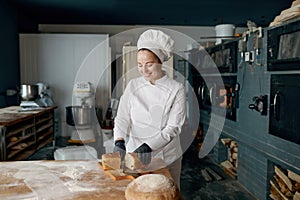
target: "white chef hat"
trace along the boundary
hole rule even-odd
[[[174,41],[170,36],[159,30],[157,30],[149,29],[141,34],[137,42],[137,46],[138,50],[143,49],[147,49],[151,51],[159,58],[162,63],[165,61],[169,60],[172,55],[174,46]]]

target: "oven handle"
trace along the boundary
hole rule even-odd
[[[201,100],[203,100],[202,87],[204,86],[200,85],[198,88],[198,95],[200,96]]]
[[[278,90],[274,96],[273,103],[274,108],[273,106],[274,116],[274,118],[278,121],[280,120],[279,115],[280,107],[279,103],[280,99],[279,100],[280,96],[279,92]]]
[[[201,92],[200,90],[201,94],[201,98],[203,101],[204,97],[204,92],[205,86],[203,84],[201,87]]]
[[[210,99],[212,105],[213,103],[213,97],[212,94],[213,96],[213,91],[214,87],[211,87],[209,91]]]

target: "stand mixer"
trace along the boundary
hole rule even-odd
[[[36,102],[37,97],[38,99],[38,87],[37,85],[23,84],[22,84],[20,89],[20,93],[21,101],[20,105],[22,108],[23,109],[35,109],[40,107]]]
[[[37,101],[40,106],[44,107],[53,106],[54,104],[54,103],[51,97],[51,93],[48,85],[45,84],[40,82],[40,83],[35,84],[38,86],[38,97],[36,101]]]
[[[88,142],[95,142],[95,136],[93,124],[94,124],[93,117],[94,103],[92,85],[88,82],[79,82],[74,85],[73,92],[73,105],[75,106],[70,106],[66,107],[66,112],[67,124],[73,127],[70,141],[79,143],[83,142],[87,143]]]
[[[22,108],[22,110],[36,110],[41,109],[44,107],[52,106],[54,105],[49,88],[49,86],[48,86],[43,83],[38,83],[34,85],[24,84],[22,84],[20,89],[21,101],[20,105]]]

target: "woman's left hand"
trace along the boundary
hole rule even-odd
[[[134,151],[134,152],[138,154],[138,157],[141,162],[145,165],[149,164],[151,161],[151,155],[152,149],[145,143],[144,143],[139,147]]]

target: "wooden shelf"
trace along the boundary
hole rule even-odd
[[[53,122],[49,123],[51,124],[47,124],[39,128],[37,128],[39,129],[35,131],[38,133],[50,127],[53,127]]]
[[[12,157],[11,157],[7,160],[19,160],[17,161],[25,160],[35,152],[37,150],[32,149],[32,150],[23,151],[22,154]]]
[[[37,120],[36,125],[37,123],[37,125],[46,121],[47,121],[51,120],[52,122],[53,116],[51,115],[47,117],[42,119]]]
[[[53,137],[49,137],[48,139],[42,142],[37,146],[37,150],[38,150],[45,146],[53,141]]]
[[[37,135],[37,142],[38,142],[44,139],[45,137],[46,139],[49,135],[53,136],[53,129],[52,128],[47,132],[43,133],[43,135],[41,136]]]
[[[10,152],[7,157],[8,161],[9,160],[13,157],[20,153],[22,153],[22,154],[26,153],[26,149],[28,149],[34,145],[36,143],[34,142],[30,142],[26,143],[28,145],[22,149],[16,150],[10,150]],[[32,153],[36,150],[29,150],[30,152],[33,151]],[[20,157],[23,155],[18,156]]]
[[[6,137],[10,137],[16,135],[17,133],[21,133],[20,132],[28,129],[34,127],[34,124],[30,124],[23,126],[19,127],[16,129],[8,132],[8,135],[7,133]]]
[[[1,142],[0,147],[0,151],[3,152],[0,156],[0,160],[22,160],[26,159],[35,152],[39,149],[51,142],[54,138],[54,109],[57,107],[51,107],[32,112],[20,113],[17,111],[21,108],[15,107],[12,108],[16,108],[16,113],[9,115],[2,122],[0,117],[0,124],[2,124],[2,132],[0,140]],[[16,137],[18,140],[11,142],[12,137]],[[6,110],[13,110],[10,107]]]
[[[35,135],[33,132],[32,134],[30,134],[24,137],[19,137],[19,139],[15,142],[10,142],[7,146],[7,148],[10,148],[16,145],[22,143],[20,142],[24,141],[29,138]]]

